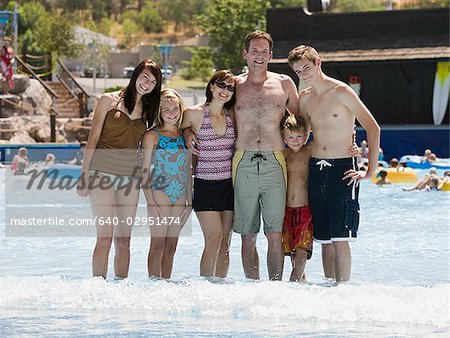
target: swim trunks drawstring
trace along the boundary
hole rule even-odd
[[[320,165],[320,166],[319,170],[322,171],[323,167],[323,166],[328,167],[332,167],[332,164],[326,161],[326,160],[323,160],[316,162],[316,165]]]
[[[257,159],[258,160],[257,165],[257,169],[259,173],[259,165],[263,160],[267,160],[267,158],[263,155],[260,153],[256,153],[252,158],[251,156],[251,161],[252,163],[254,159]]]

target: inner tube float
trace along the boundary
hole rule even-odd
[[[405,155],[400,158],[400,163],[406,163],[406,166],[415,169],[428,169],[432,167],[434,167],[437,169],[441,169],[445,170],[450,169],[450,158],[441,158],[437,160],[432,162],[426,161],[422,162],[422,156],[414,155]]]
[[[441,191],[450,191],[450,181],[447,181],[443,186],[441,189]]]
[[[401,171],[397,171],[397,169],[395,168],[377,168],[376,172],[375,173],[371,179],[371,183],[376,183],[380,178],[378,174],[380,170],[384,170],[388,173],[386,178],[390,180],[393,184],[396,183],[415,183],[418,179],[417,175],[415,171],[409,168],[405,168],[405,170]]]

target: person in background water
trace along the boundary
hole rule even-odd
[[[383,185],[390,185],[393,183],[386,177],[388,176],[388,172],[386,170],[382,169],[379,171],[379,175],[380,179],[376,182],[376,185],[380,186]]]
[[[145,132],[147,126],[152,126],[159,108],[162,79],[161,71],[153,60],[143,60],[134,70],[128,85],[122,91],[103,94],[100,98],[96,107],[91,129],[84,153],[83,163],[77,189],[79,196],[89,196],[93,213],[97,220],[97,238],[92,261],[93,276],[101,276],[106,279],[108,267],[108,258],[113,237],[115,248],[114,270],[116,278],[124,278],[128,276],[130,257],[130,249],[131,225],[127,220],[134,220],[139,196],[139,185],[138,180],[140,176],[137,152],[138,143]],[[112,222],[117,218],[118,222]]]
[[[22,147],[20,148],[19,148],[16,155],[14,155],[11,166],[11,169],[14,173],[14,175],[25,175],[25,171],[29,166],[28,151],[26,148]]]
[[[179,129],[182,118],[183,104],[181,96],[174,89],[164,89],[161,93],[161,101],[154,127],[143,136],[142,149],[143,153],[142,166],[143,189],[146,196],[151,238],[148,260],[148,273],[150,277],[165,278],[167,279],[171,277],[173,262],[180,232],[190,214],[192,204],[190,162],[186,145],[182,133]]]
[[[228,274],[229,264],[229,249],[231,238],[234,204],[234,195],[232,183],[232,158],[234,153],[235,141],[234,107],[236,99],[236,78],[230,71],[220,70],[212,75],[206,87],[206,102],[190,107],[185,110],[181,128],[188,128],[195,133],[194,141],[197,145],[195,151],[198,156],[198,161],[195,169],[194,196],[193,206],[200,223],[204,237],[205,244],[200,264],[200,276],[225,278]]]

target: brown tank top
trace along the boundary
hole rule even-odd
[[[91,164],[90,169],[116,175],[131,176],[137,173],[138,162],[137,149],[139,141],[146,130],[146,126],[141,118],[132,120],[127,114],[113,107],[106,115],[102,130]]]

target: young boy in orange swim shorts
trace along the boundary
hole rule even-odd
[[[290,281],[299,281],[304,279],[304,271],[307,260],[311,258],[313,249],[313,229],[312,216],[309,204],[308,195],[308,187],[309,165],[311,154],[311,142],[305,145],[309,135],[309,126],[303,117],[295,115],[291,115],[283,118],[281,122],[281,129],[284,140],[288,147],[284,152],[287,168],[287,192],[285,214],[282,232],[282,242],[285,254],[291,256],[292,268]],[[349,154],[354,157],[360,156],[359,148],[353,142],[353,146],[348,149]]]
[[[306,261],[311,258],[313,247],[313,228],[312,217],[308,201],[308,182],[310,151],[310,144],[305,145],[307,140],[308,128],[305,120],[300,116],[295,116],[291,115],[283,118],[281,122],[282,133],[284,140],[288,147],[284,152],[286,160],[287,170],[287,193],[285,214],[282,232],[282,241],[285,254],[291,256],[292,268],[290,281],[297,281],[301,280],[304,273]]]

